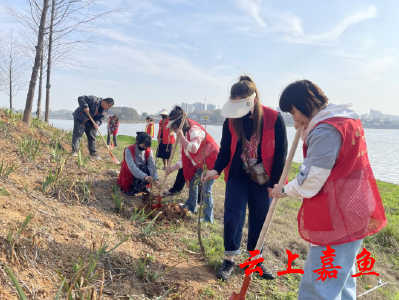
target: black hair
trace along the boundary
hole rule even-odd
[[[169,116],[169,122],[172,121],[176,120],[171,127],[173,128],[171,129],[178,129],[180,126],[182,119],[184,112],[183,114],[183,109],[179,106],[176,105],[170,113]],[[190,128],[187,118],[186,117],[185,123],[183,126],[183,132],[185,132],[189,130]]]
[[[285,88],[281,94],[279,102],[279,106],[282,111],[285,112],[291,113],[293,106],[297,109],[304,115],[308,118],[311,118],[313,113],[315,109],[320,109],[324,107],[328,102],[328,98],[324,93],[317,85],[312,82],[308,80],[300,80],[294,82],[290,84]]]
[[[117,116],[116,114],[111,117],[117,122],[119,122],[119,119],[118,114]]]
[[[104,101],[109,104],[114,105],[114,101],[113,98],[106,98],[101,101]]]
[[[136,144],[139,145],[143,143],[144,143],[146,147],[151,147],[151,145],[152,139],[150,135],[146,133],[142,133],[137,137],[136,141]]]
[[[150,120],[151,119],[148,115],[146,118],[146,120]]]

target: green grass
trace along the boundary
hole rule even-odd
[[[365,239],[365,243],[370,243],[379,245],[383,247],[392,248],[399,248],[399,185],[378,181],[377,180],[378,187],[381,195],[382,201],[384,206],[387,219],[387,225],[381,231],[374,235],[370,236]],[[399,261],[399,255],[393,254],[391,258],[395,261]]]
[[[6,188],[5,187],[1,187],[0,190],[0,195],[5,196],[11,195],[10,194]]]
[[[202,235],[202,239],[205,250],[205,253],[208,261],[208,265],[213,268],[216,269],[221,265],[224,258],[224,250],[223,231],[221,226],[217,224],[210,224],[207,226],[210,230],[210,234]],[[181,238],[182,242],[186,245],[189,250],[199,253],[201,252],[197,237],[195,238]]]

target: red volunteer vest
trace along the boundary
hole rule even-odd
[[[163,119],[161,119],[159,123],[158,140],[160,137],[162,131],[162,144],[174,144],[175,142],[175,138],[173,134],[171,136],[170,133],[170,129],[167,129],[166,127],[169,121],[169,118],[167,118],[162,127],[162,123]]]
[[[204,169],[203,163],[204,161],[204,153],[205,155],[205,162],[207,170],[212,170],[215,164],[217,156],[219,152],[219,146],[207,132],[206,137],[206,148],[204,149],[205,145],[205,141],[202,141],[198,150],[196,153],[190,153],[191,158],[193,159],[196,164],[195,167],[192,162],[185,153],[182,148],[182,154],[183,174],[186,182],[191,180],[195,173],[198,168]],[[201,128],[204,132],[206,132],[204,128],[198,123],[190,119],[187,120],[190,126],[196,125]],[[187,140],[190,141],[189,133]]]
[[[335,164],[326,182],[317,195],[311,198],[305,198],[298,214],[298,227],[300,235],[307,241],[321,246],[342,244],[354,241],[375,233],[382,229],[386,224],[385,212],[376,182],[369,161],[363,128],[360,120],[335,117],[319,122],[333,125],[342,135],[342,146]],[[304,158],[308,152],[305,142],[303,146]]]
[[[274,126],[277,119],[278,112],[262,105],[263,113],[263,126],[262,135],[261,154],[263,163],[266,171],[270,178],[273,164],[275,149],[275,135]],[[230,161],[228,165],[224,170],[225,174],[225,181],[227,182],[228,177],[231,164],[233,158],[236,150],[238,139],[235,131],[233,125],[231,118],[229,121],[229,127],[232,138],[230,147],[231,153]]]
[[[120,188],[125,191],[129,191],[130,187],[133,182],[134,178],[127,165],[125,159],[125,151],[123,151],[124,155],[124,159],[121,165],[121,168],[118,179],[117,178],[117,183]],[[130,151],[132,155],[133,159],[134,162],[135,160],[135,144],[128,147],[127,147]],[[151,152],[151,148],[147,148],[145,151],[145,158],[146,162],[147,162]]]

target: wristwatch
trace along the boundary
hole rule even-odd
[[[285,193],[285,190],[283,186],[281,192],[284,197],[285,197],[289,196]]]

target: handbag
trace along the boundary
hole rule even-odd
[[[244,139],[242,140],[244,156],[245,158],[247,167],[246,170],[247,173],[250,173],[250,179],[256,182],[260,185],[262,185],[266,184],[269,180],[270,179],[267,173],[266,172],[263,162],[261,162],[253,166],[251,166],[249,162],[249,158],[248,151],[245,145]]]

